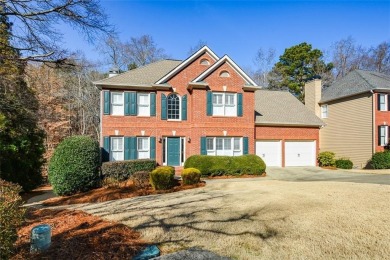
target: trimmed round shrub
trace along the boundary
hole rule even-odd
[[[14,244],[17,239],[17,228],[21,225],[24,218],[25,209],[21,207],[23,203],[22,199],[19,194],[22,190],[21,186],[0,179],[0,245],[0,259],[8,259],[12,254]]]
[[[171,189],[174,185],[174,180],[175,170],[173,167],[169,166],[161,166],[159,167],[158,167],[150,173],[150,182],[152,186],[155,190],[166,190]]]
[[[57,147],[50,161],[49,168],[49,181],[53,187],[54,193],[58,195],[71,195],[80,192],[84,192],[97,187],[100,179],[99,173],[100,157],[99,144],[88,136],[73,136],[65,139]]]
[[[371,160],[370,163],[373,169],[390,169],[390,151],[386,151],[382,152],[378,152],[373,155]]]
[[[351,160],[344,158],[339,158],[341,159],[337,159],[335,162],[336,167],[342,169],[352,169],[353,167],[353,162]]]
[[[318,158],[319,166],[335,166],[335,153],[333,152],[328,151],[324,151],[324,152],[319,153]]]
[[[182,179],[184,185],[191,185],[199,183],[200,181],[201,174],[199,170],[195,168],[187,168],[185,169],[184,169],[181,175]]]
[[[266,166],[263,160],[259,156],[255,155],[229,156],[217,156],[199,155],[195,155],[188,158],[185,163],[184,168],[196,168],[200,171],[202,176],[209,176],[232,175],[241,175],[245,174],[254,175],[260,175],[265,172]]]

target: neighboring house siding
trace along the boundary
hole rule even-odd
[[[375,151],[377,152],[384,151],[385,146],[381,146],[377,143],[379,143],[378,132],[378,126],[386,125],[389,126],[390,124],[390,111],[379,111],[378,108],[378,93],[375,93],[374,103],[375,115],[375,125],[374,129],[375,133]],[[390,92],[387,97],[388,104],[387,105],[387,109],[390,110],[390,97],[389,99]],[[390,128],[389,127],[388,133],[390,132]]]
[[[356,167],[365,167],[372,154],[373,146],[372,142],[373,138],[373,127],[372,110],[373,102],[371,92],[359,95],[342,99],[328,103],[328,118],[321,119],[326,123],[326,126],[320,130],[320,151],[331,151],[336,153],[336,158],[345,157],[350,158]]]

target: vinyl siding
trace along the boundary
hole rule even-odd
[[[328,118],[321,119],[327,124],[324,128],[320,130],[320,151],[332,151],[336,153],[336,158],[343,157],[347,157],[353,162],[355,167],[365,167],[372,154],[373,145],[372,142],[373,139],[372,134],[373,125],[372,112],[372,93],[368,93],[332,102],[326,103],[324,104],[328,104]]]

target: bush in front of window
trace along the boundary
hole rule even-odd
[[[135,160],[116,161],[112,162],[104,162],[102,165],[102,172],[103,178],[112,178],[118,181],[124,181],[129,179],[135,172],[144,171],[150,172],[155,169],[156,165],[156,161],[149,159],[139,159]]]
[[[385,151],[383,152],[378,152],[373,155],[371,160],[370,163],[371,167],[374,169],[390,169],[390,151]]]
[[[150,173],[150,182],[152,186],[155,190],[166,190],[170,189],[174,186],[175,182],[174,179],[175,171],[174,167],[168,166],[162,166],[158,167]]]
[[[353,167],[353,162],[350,160],[346,158],[339,158],[341,159],[337,159],[335,162],[336,167],[342,169],[352,169]]]
[[[49,181],[53,187],[54,193],[58,195],[70,195],[79,192],[84,192],[97,187],[100,181],[99,169],[100,163],[100,151],[98,142],[87,136],[73,136],[67,138],[58,145],[50,161],[49,168]]]
[[[237,176],[245,174],[254,175],[260,175],[265,172],[266,166],[264,162],[261,158],[256,155],[229,156],[219,156],[199,155],[195,155],[188,158],[185,163],[184,168],[196,168],[200,171],[202,176],[210,176],[233,175]]]
[[[319,153],[317,159],[319,163],[319,166],[324,167],[331,166],[335,166],[335,153],[333,152],[328,151],[324,151],[324,152]]]
[[[201,174],[199,170],[195,168],[187,168],[183,170],[181,176],[182,177],[183,185],[193,185],[199,183],[200,181]]]

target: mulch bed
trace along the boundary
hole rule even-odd
[[[253,178],[266,177],[266,173],[264,173],[260,175],[251,175],[247,174],[235,176],[231,175],[217,176],[210,176],[205,179],[224,179],[241,178]]]
[[[142,240],[139,233],[122,224],[106,221],[102,219],[80,211],[60,210],[47,209],[35,210],[29,209],[25,222],[18,232],[19,237],[16,243],[16,248],[14,256],[10,259],[53,259],[57,260],[82,259],[131,259],[139,251],[148,244]],[[47,251],[40,253],[30,253],[30,233],[32,228],[40,224],[49,224],[52,229],[52,242],[51,246]]]
[[[333,166],[321,166],[322,169],[333,170],[337,170],[337,167]]]

